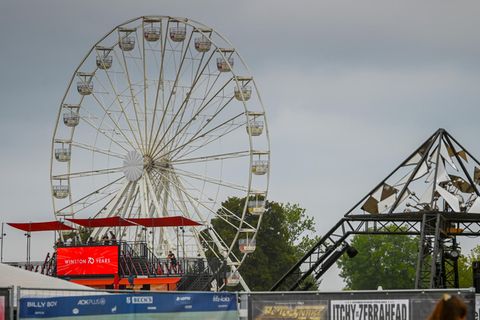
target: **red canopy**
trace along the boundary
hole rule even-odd
[[[51,221],[49,222],[41,222],[19,223],[6,223],[9,225],[13,227],[27,232],[46,231],[50,231],[71,230],[75,230],[75,229],[66,225],[61,222],[57,221]]]
[[[182,216],[173,216],[169,217],[165,217],[145,218],[129,218],[128,220],[133,222],[136,224],[141,225],[147,227],[165,227],[188,226],[197,226],[201,225],[200,223],[184,217]]]
[[[74,219],[72,218],[66,219],[71,222],[88,228],[103,227],[112,227],[127,226],[131,226],[135,225],[135,224],[125,219],[118,216],[113,216],[115,217],[100,218],[86,219]]]

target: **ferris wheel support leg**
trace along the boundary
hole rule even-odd
[[[176,182],[174,186],[175,189],[180,201],[179,201],[182,206],[182,209],[184,213],[184,215],[191,219],[191,215],[188,211],[187,207],[186,207],[184,198],[183,194],[180,189],[179,184],[178,178],[176,175],[172,174],[173,177]],[[202,258],[206,259],[206,256],[200,239],[197,231],[194,227],[192,230],[194,235],[194,239],[197,246],[198,251]]]
[[[116,195],[114,199],[107,208],[106,210],[107,214],[106,217],[108,217],[112,216],[115,210],[118,206],[128,189],[131,183],[132,182],[126,181],[119,192]],[[103,228],[98,228],[96,232],[94,237],[99,237],[103,230]]]
[[[158,213],[162,212],[157,194],[155,193],[154,188],[148,173],[144,173],[147,189],[149,190],[151,199],[155,209]],[[164,233],[160,233],[160,236],[158,240],[161,244],[162,243],[168,242],[168,246],[170,247],[170,244],[166,238]],[[155,230],[152,234],[152,238],[155,232]],[[153,246],[155,245],[152,245],[152,249],[154,249]]]
[[[128,194],[125,202],[122,209],[121,216],[121,217],[125,217],[134,193],[137,185],[136,182],[132,182],[130,186]],[[118,230],[119,240],[122,240],[123,236],[123,232],[121,230],[122,227],[119,227]]]

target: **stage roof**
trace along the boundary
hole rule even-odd
[[[145,218],[132,218],[128,219],[128,220],[145,227],[166,227],[189,226],[198,226],[202,224],[200,223],[182,216],[170,216],[172,217],[167,217]]]
[[[135,224],[125,219],[118,216],[113,216],[115,217],[100,218],[86,219],[75,219],[71,218],[65,219],[71,222],[88,228],[105,227],[109,227],[130,226],[134,226]]]
[[[51,221],[49,222],[40,222],[18,223],[6,223],[9,225],[15,228],[22,230],[26,232],[51,231],[70,230],[75,230],[75,229],[62,223],[63,222],[55,221]]]

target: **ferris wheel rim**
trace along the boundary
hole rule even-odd
[[[152,16],[143,16],[131,19],[115,27],[92,46],[75,70],[71,78],[61,102],[57,117],[55,128],[52,140],[50,175],[51,184],[53,189],[55,176],[53,173],[53,167],[55,162],[54,155],[54,151],[58,126],[61,123],[62,109],[68,94],[71,89],[75,79],[76,75],[90,55],[95,52],[96,47],[111,34],[117,31],[122,27],[138,20],[143,20],[147,17]],[[259,91],[253,77],[251,83],[252,83],[256,94],[260,101],[259,106],[263,112],[264,130],[267,142],[268,156],[268,160],[270,160],[270,141],[268,133],[268,128],[266,115],[263,103],[262,103]],[[248,185],[245,196],[247,200],[251,192],[252,175],[251,169],[253,159],[252,155],[254,151],[252,140],[252,136],[249,132],[248,136],[249,142],[249,172]],[[247,212],[247,201],[246,200],[242,213],[241,222],[235,236],[228,249],[228,254],[233,253],[233,248],[239,237],[241,228]],[[205,27],[208,26],[191,19],[186,19],[182,22],[194,28],[195,23]],[[269,165],[266,175],[266,187],[264,192],[266,198],[268,191],[270,169]],[[235,50],[236,58],[237,56],[250,75],[251,73],[248,67],[239,53]],[[210,28],[212,32],[229,44],[233,48],[229,40],[224,37],[214,29]],[[248,120],[248,110],[245,99],[242,103],[244,108],[244,113]],[[233,80],[236,81],[236,85],[239,86],[235,70],[229,71],[233,76]],[[256,231],[254,234],[254,238],[256,237],[262,216],[260,216],[257,225]],[[168,16],[154,16],[163,19],[180,19]],[[75,133],[75,127],[71,131],[70,141],[73,141],[73,137]],[[241,264],[247,255],[245,252],[241,259],[236,260]],[[71,175],[71,165],[69,161],[68,166],[68,175]],[[52,194],[53,207],[55,212],[55,199]],[[72,202],[72,195],[71,192],[68,197],[71,204]],[[82,96],[79,105],[80,107],[83,102],[84,96]],[[218,48],[214,41],[210,39],[213,45]],[[94,74],[100,69],[96,68]],[[69,176],[68,181],[70,186],[70,178]]]

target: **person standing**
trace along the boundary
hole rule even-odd
[[[103,237],[101,239],[104,245],[109,245],[109,238],[107,233],[105,233]]]
[[[177,273],[177,261],[175,256],[172,251],[169,251],[169,253],[167,257],[170,261],[170,265],[169,272],[172,273]]]
[[[110,241],[111,239],[110,243],[113,245],[116,245],[117,243],[115,234],[111,231],[109,232],[110,234]]]

